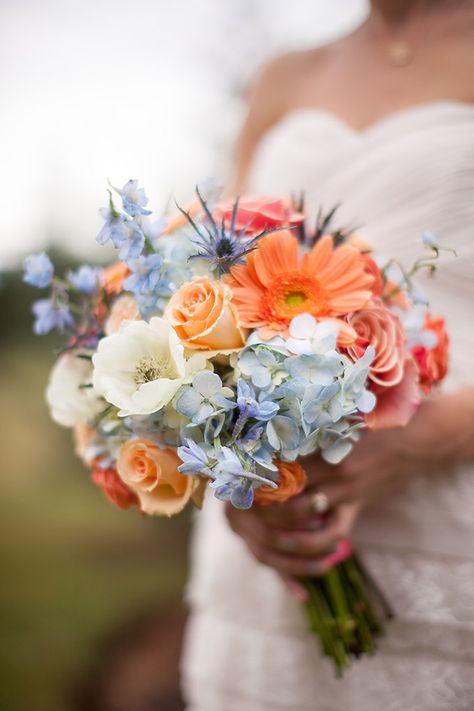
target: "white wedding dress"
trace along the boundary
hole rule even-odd
[[[308,632],[303,611],[272,570],[257,563],[226,523],[223,504],[208,497],[203,511],[197,515],[189,596],[191,611],[182,666],[184,691],[189,711],[469,711],[474,710],[474,465],[415,479],[404,490],[364,512],[353,536],[358,549],[397,613],[375,657],[357,662],[341,681],[336,679],[329,662],[320,655],[317,639]],[[300,109],[289,114],[266,135],[257,153],[250,180],[249,193],[284,195],[304,189],[308,210],[315,214],[319,204],[328,210],[341,201],[338,217],[341,225],[356,225],[382,255],[395,256],[408,265],[421,253],[420,236],[429,229],[441,243],[456,248],[457,257],[445,253],[435,280],[421,279],[421,286],[430,297],[433,312],[445,315],[451,338],[451,371],[444,388],[453,390],[474,383],[474,106],[449,101],[424,104],[398,112],[357,133],[333,115],[318,109]]]

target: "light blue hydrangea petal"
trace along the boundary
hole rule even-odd
[[[222,382],[220,377],[215,373],[206,370],[199,373],[193,378],[193,386],[202,397],[207,398],[212,398],[222,387]]]

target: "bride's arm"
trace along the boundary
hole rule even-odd
[[[318,574],[324,570],[324,557],[344,538],[349,537],[359,514],[366,504],[373,502],[395,490],[409,479],[422,472],[445,471],[447,476],[453,467],[474,460],[474,387],[451,395],[445,395],[425,401],[410,423],[404,428],[366,433],[350,455],[338,466],[328,465],[318,457],[306,458],[303,462],[309,476],[309,485],[306,492],[285,503],[263,508],[256,506],[249,511],[240,511],[228,507],[227,512],[232,529],[241,536],[258,560],[273,567],[284,575],[301,576]],[[311,506],[311,493],[323,491],[328,497],[331,508],[323,529],[313,530],[316,522]]]

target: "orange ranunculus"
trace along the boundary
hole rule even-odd
[[[375,348],[375,357],[370,367],[369,378],[376,386],[384,388],[396,386],[403,378],[406,355],[405,350],[405,337],[402,325],[399,318],[385,307],[380,299],[375,299],[374,305],[351,314],[346,317],[346,322],[357,332],[357,340],[346,349],[349,357],[355,361],[361,358],[369,344]]]
[[[107,499],[117,506],[122,509],[126,509],[134,505],[138,505],[138,499],[135,493],[128,488],[121,479],[113,468],[109,468],[103,469],[97,466],[91,473],[91,477],[94,483],[98,485],[102,490]]]
[[[284,462],[276,459],[275,464],[277,465],[279,473],[278,488],[274,489],[267,484],[255,490],[254,500],[258,504],[264,506],[279,502],[282,503],[291,498],[301,493],[305,488],[307,481],[307,474],[299,462]]]
[[[237,312],[231,301],[232,293],[229,287],[221,282],[211,280],[206,277],[197,277],[193,280],[186,283],[172,296],[166,309],[166,315],[184,346],[191,349],[210,350],[231,350],[241,348],[245,342],[245,335],[239,326]]]
[[[141,510],[145,513],[151,515],[165,515],[170,516],[180,512],[189,501],[194,491],[196,483],[196,478],[190,475],[181,474],[178,470],[178,466],[182,463],[174,449],[161,449],[154,442],[144,439],[133,439],[124,444],[120,449],[117,464],[117,471],[122,480],[138,497]]]
[[[123,262],[119,261],[102,270],[100,277],[100,284],[108,295],[118,294],[123,291],[123,285],[126,278],[131,273],[129,267]]]
[[[131,320],[139,320],[140,316],[137,304],[133,296],[126,294],[124,294],[115,301],[112,307],[108,318],[105,324],[105,334],[109,336],[117,332],[124,321]]]
[[[280,227],[283,229],[303,222],[305,216],[301,213],[289,208],[283,200],[278,198],[267,197],[258,199],[249,199],[243,198],[239,203],[235,223],[236,233],[245,230],[245,235],[252,236],[263,231]],[[219,204],[213,212],[213,217],[219,225],[223,219],[226,226],[230,226],[234,205],[234,200],[229,200]]]
[[[441,381],[446,375],[448,368],[449,344],[449,338],[442,318],[432,316],[428,313],[425,320],[424,330],[429,330],[434,332],[437,338],[437,343],[433,348],[429,349],[422,345],[415,346],[412,350],[412,354],[418,367],[421,389],[427,394],[431,393],[432,386]]]
[[[234,266],[227,280],[233,291],[233,301],[237,308],[242,326],[250,328],[258,328],[260,337],[267,340],[278,334],[286,334],[293,317],[307,312],[319,320],[338,318],[339,329],[339,345],[346,346],[354,340],[353,330],[339,317],[365,307],[372,297],[373,276],[366,272],[363,258],[356,248],[346,245],[335,248],[331,236],[323,236],[309,252],[300,257],[297,238],[288,231],[282,231],[262,237],[255,250],[247,256],[246,264]]]

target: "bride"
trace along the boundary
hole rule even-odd
[[[304,461],[311,480],[309,490],[287,504],[248,511],[224,510],[210,498],[198,520],[193,550],[193,570],[189,592],[191,612],[182,667],[185,694],[190,711],[437,711],[474,709],[474,390],[473,385],[474,203],[474,3],[470,0],[372,0],[369,18],[354,33],[326,47],[279,56],[262,71],[252,91],[249,114],[238,145],[236,190],[279,195],[305,190],[307,212],[315,215],[319,205],[328,210],[340,202],[340,226],[359,224],[363,235],[379,252],[409,264],[420,254],[420,236],[428,228],[442,244],[456,249],[458,257],[445,256],[435,279],[422,284],[435,312],[444,313],[451,336],[450,376],[443,393],[425,402],[407,428],[366,434],[343,464],[331,468],[316,457]],[[375,657],[361,660],[339,681],[319,652],[317,639],[307,631],[296,577],[320,574],[329,551],[349,534],[397,612]],[[326,527],[318,529],[313,507],[316,500],[330,511]]]

